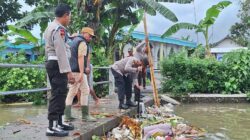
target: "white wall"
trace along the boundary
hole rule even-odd
[[[230,39],[226,39],[224,40],[216,46],[214,47],[217,48],[225,48],[223,47],[230,48],[241,47],[243,47],[237,44],[233,41]]]

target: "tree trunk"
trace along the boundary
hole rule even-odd
[[[115,22],[112,28],[111,32],[109,36],[107,49],[106,52],[106,56],[113,62],[114,55],[114,51],[115,47],[114,46],[115,36],[119,28],[118,27],[118,22]]]
[[[211,55],[209,43],[208,36],[208,27],[207,25],[205,33],[204,36],[205,34],[206,47],[205,46],[206,57],[210,57]]]

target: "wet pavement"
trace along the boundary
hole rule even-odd
[[[46,107],[43,107],[42,112],[41,110],[37,116],[35,116],[24,118],[18,118],[17,121],[0,127],[0,140],[55,140],[59,139],[62,140],[81,139],[86,140],[91,139],[91,135],[101,135],[115,127],[119,124],[121,116],[126,115],[136,115],[136,107],[125,111],[118,110],[118,102],[116,94],[107,96],[106,98],[100,100],[100,104],[96,106],[92,100],[90,103],[90,111],[95,117],[99,117],[97,122],[82,122],[80,118],[81,118],[81,113],[80,108],[72,108],[73,116],[77,118],[73,123],[75,126],[75,130],[71,131],[68,137],[59,138],[55,137],[49,137],[45,136],[45,132],[48,125],[47,115],[47,111]],[[143,98],[144,102],[147,102],[148,104],[152,104],[152,98],[147,96]],[[32,106],[30,109],[30,113],[32,112]],[[18,112],[12,112],[17,114]],[[29,114],[29,111],[25,111],[28,112]]]

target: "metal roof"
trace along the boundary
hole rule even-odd
[[[149,41],[152,41],[164,43],[173,44],[177,45],[184,46],[192,48],[196,48],[197,46],[198,45],[194,42],[187,41],[174,38],[168,38],[170,37],[163,38],[162,39],[160,35],[153,34],[149,34]],[[143,40],[145,39],[145,37],[144,33],[140,32],[133,32],[132,35],[133,38]]]
[[[35,46],[32,44],[28,44],[30,43],[24,44],[15,45],[10,42],[4,42],[2,46],[5,46],[9,48],[23,49],[28,50],[29,49],[31,49]]]

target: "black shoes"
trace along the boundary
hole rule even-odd
[[[141,98],[145,97],[146,96],[141,94],[140,97]]]
[[[119,107],[119,109],[128,109],[130,107],[128,105],[124,104],[120,104]]]
[[[59,128],[63,130],[69,131],[70,130],[74,130],[74,126],[70,123],[68,124],[64,124],[58,125],[58,129]]]
[[[143,102],[143,100],[141,98],[139,102]],[[136,102],[138,102],[138,99],[133,100]]]
[[[64,137],[69,135],[68,131],[65,131],[57,127],[52,127],[54,128],[47,128],[46,135],[47,136],[53,136],[60,137]]]
[[[136,107],[137,105],[137,104],[131,101],[127,101],[126,104],[121,104],[120,102],[119,107],[119,109],[128,109],[130,107]]]
[[[128,101],[126,104],[127,106],[132,107],[136,107],[137,105],[137,104],[131,101]]]

